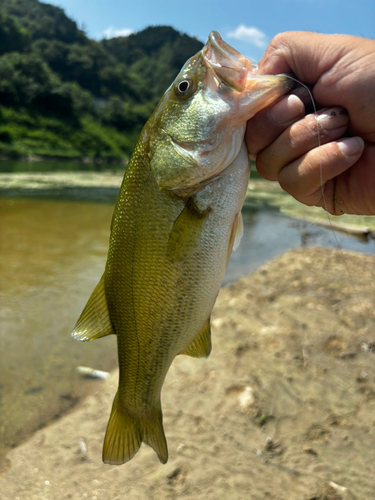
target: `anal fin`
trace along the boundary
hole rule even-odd
[[[94,290],[78,320],[78,321],[71,335],[75,340],[84,341],[89,341],[106,336],[111,334],[115,334],[109,314],[105,292],[104,274]]]
[[[180,354],[188,355],[192,357],[199,358],[207,358],[211,351],[212,347],[211,342],[211,338],[210,319],[209,317],[204,326],[188,347],[179,353]]]

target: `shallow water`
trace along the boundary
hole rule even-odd
[[[115,338],[109,337],[88,343],[78,343],[71,339],[70,333],[91,292],[98,281],[104,268],[108,244],[110,222],[113,209],[113,203],[81,202],[66,200],[50,200],[11,198],[0,198],[0,303],[0,454],[23,440],[30,434],[75,405],[82,396],[95,389],[98,381],[85,379],[77,373],[76,367],[82,365],[108,371],[118,366]],[[232,255],[223,284],[227,284],[254,270],[267,261],[291,249],[305,245],[336,246],[331,231],[302,223],[281,215],[277,211],[264,208],[258,211],[244,211],[245,230],[243,240],[238,250]],[[364,243],[353,238],[339,236],[343,248],[375,254],[375,242]]]
[[[11,447],[35,430],[74,405],[96,382],[80,378],[76,371],[78,364],[109,370],[117,366],[115,340],[107,337],[103,342],[82,344],[74,341],[69,335],[89,295],[103,270],[106,254],[112,206],[95,204],[14,199],[0,199],[0,225],[1,229],[0,252],[0,299],[1,303],[0,356],[0,446]]]

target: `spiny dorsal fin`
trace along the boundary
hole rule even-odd
[[[165,464],[168,459],[168,449],[163,427],[161,406],[159,401],[157,407],[151,411],[146,415],[137,415],[127,411],[124,405],[119,401],[119,393],[117,393],[114,400],[110,418],[108,423],[103,446],[103,462],[108,464],[119,465],[129,461],[138,451],[143,441],[155,450],[161,463]]]
[[[170,259],[174,261],[181,260],[191,253],[196,248],[196,244],[199,238],[210,211],[209,209],[201,212],[196,205],[192,196],[187,202],[183,210],[175,221],[168,241],[167,254]]]
[[[204,326],[195,338],[188,347],[179,353],[180,354],[188,355],[192,357],[199,358],[207,358],[211,351],[211,338],[210,321],[209,317]]]
[[[109,314],[105,293],[104,273],[102,278],[94,290],[83,311],[71,335],[75,339],[81,341],[89,341],[116,333],[113,329]]]

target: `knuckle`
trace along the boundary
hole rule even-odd
[[[308,115],[303,119],[298,122],[292,126],[291,140],[296,144],[302,142],[309,141],[313,139],[317,141],[318,129],[318,125],[314,115]],[[318,145],[318,142],[315,143]]]
[[[246,131],[245,137],[247,148],[249,153],[257,153],[261,149],[260,142],[259,133],[258,135],[256,129],[252,127],[248,127]]]
[[[298,178],[297,181],[297,186],[296,185],[296,179],[292,169],[288,168],[283,168],[279,173],[278,180],[280,185],[282,189],[296,197],[294,193],[292,192],[295,191],[298,187]]]
[[[274,173],[274,165],[270,157],[265,150],[264,150],[257,154],[256,161],[256,167],[258,172],[261,176],[267,180],[271,180],[272,181],[277,180],[277,174]]]
[[[269,47],[275,50],[275,49],[279,49],[285,45],[286,45],[288,38],[289,40],[288,32],[283,32],[275,35],[272,39],[269,45]]]

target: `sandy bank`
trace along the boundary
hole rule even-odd
[[[121,499],[211,499],[338,500],[375,498],[375,304],[374,257],[345,253],[346,261],[355,284],[355,290],[338,252],[319,248],[293,251],[265,265],[257,272],[222,290],[212,315],[213,351],[208,360],[195,360],[182,355],[176,359],[167,378],[162,395],[165,428],[170,454],[169,464],[162,466],[151,448],[143,447],[132,461],[120,467],[104,465],[101,461],[101,446],[117,382],[116,372],[98,387],[97,393],[87,398],[77,410],[38,432],[28,441],[9,453],[10,469],[0,480],[1,500],[78,499],[108,500]],[[87,455],[80,449],[80,438],[87,444]]]

